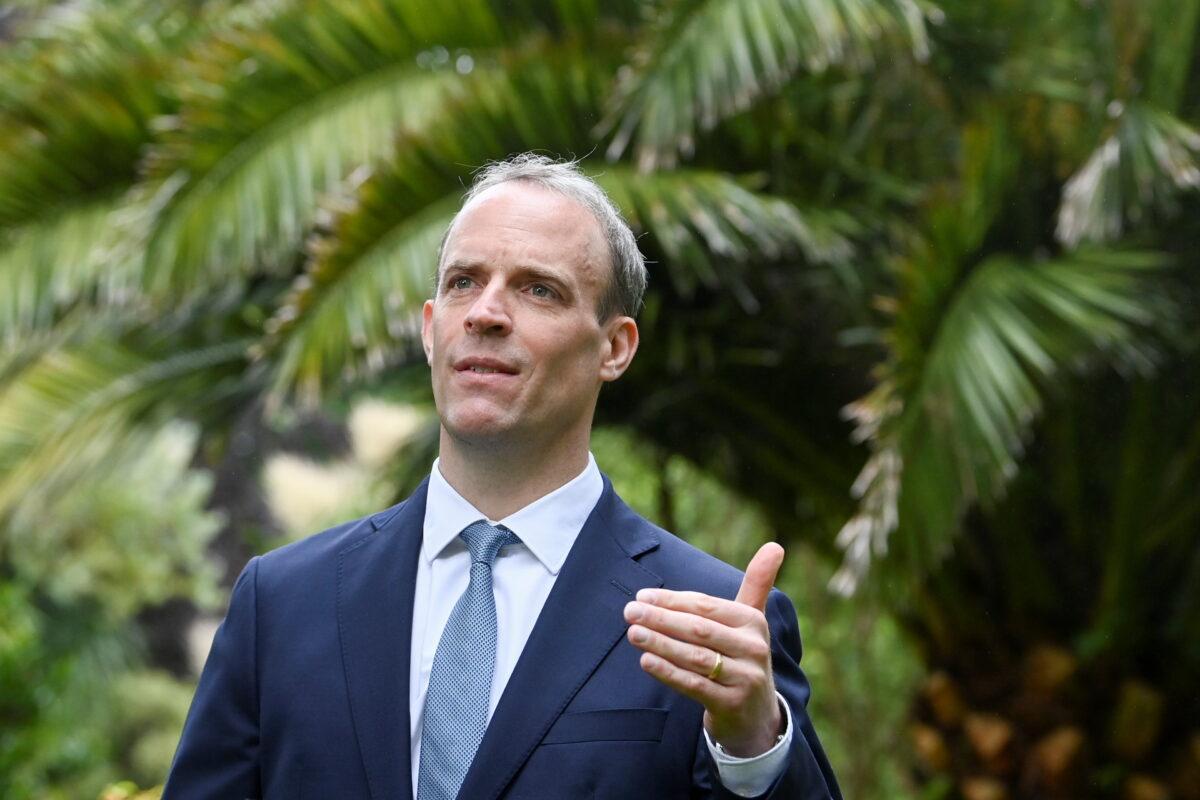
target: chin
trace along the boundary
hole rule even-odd
[[[511,421],[507,416],[493,409],[489,414],[481,410],[463,411],[447,414],[442,421],[442,425],[450,436],[457,441],[467,444],[495,443],[504,440],[512,431]]]

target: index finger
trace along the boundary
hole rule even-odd
[[[783,548],[778,543],[768,542],[759,549],[747,567],[744,579],[735,602],[750,606],[764,613],[767,598],[774,584],[785,555]]]
[[[682,591],[657,588],[640,590],[637,594],[637,600],[658,607],[692,614],[727,626],[738,627],[747,624],[751,617],[743,604],[695,591]]]

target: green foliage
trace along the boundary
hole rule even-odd
[[[72,208],[57,216],[48,215],[13,230],[0,253],[0,278],[7,289],[0,301],[0,343],[16,346],[20,337],[52,327],[63,311],[95,294],[108,299],[115,298],[128,288],[129,276],[113,266],[104,245],[114,224],[114,212],[119,206],[113,199],[109,199]]]
[[[18,372],[19,376],[0,389],[0,468],[8,472],[0,482],[0,516],[42,494],[56,496],[76,479],[90,479],[115,452],[131,446],[128,437],[136,431],[138,420],[157,404],[184,391],[197,389],[213,378],[212,369],[241,361],[244,347],[240,342],[227,342],[198,351],[174,353],[155,360],[107,338],[95,338],[86,342],[57,347],[40,354]]]
[[[809,550],[793,548],[777,584],[796,604],[804,646],[804,669],[813,687],[812,713],[845,797],[884,800],[900,800],[919,797],[912,777],[911,750],[906,734],[910,699],[922,671],[917,652],[881,596],[864,591],[849,599],[834,596],[825,588],[828,563]]]
[[[850,561],[834,580],[839,589],[852,590],[871,554],[886,552],[888,536],[902,518],[922,537],[907,537],[901,544],[901,557],[910,561],[910,574],[919,575],[944,555],[949,535],[958,529],[960,515],[974,502],[995,503],[1018,468],[1017,459],[1031,433],[1030,424],[1042,411],[1043,395],[1065,367],[1079,368],[1101,355],[1136,370],[1150,370],[1155,360],[1146,332],[1169,323],[1168,305],[1163,297],[1137,290],[1146,271],[1162,269],[1161,259],[1146,254],[1080,251],[1059,261],[1027,264],[996,257],[977,266],[957,288],[933,341],[922,345],[904,341],[898,325],[894,377],[853,408],[862,432],[877,445],[857,484],[865,508],[840,533],[850,552]],[[916,385],[903,387],[905,377]]]
[[[0,604],[3,647],[0,651],[0,682],[4,724],[0,729],[0,773],[4,778],[7,796],[20,800],[45,797],[55,800],[91,795],[113,776],[109,734],[109,680],[128,669],[130,644],[124,631],[105,623],[91,606],[68,608],[49,606],[28,586],[7,580],[0,584]]]
[[[6,157],[0,161],[0,228],[54,216],[62,205],[70,206],[131,183],[154,116],[167,110],[170,102],[161,80],[173,51],[203,28],[191,22],[183,5],[142,0],[122,0],[113,3],[83,2],[17,20],[15,41],[7,43],[0,56],[0,148]]]
[[[775,92],[802,69],[819,73],[834,64],[865,70],[879,52],[886,58],[896,53],[895,43],[909,48],[920,57],[927,56],[924,12],[914,0],[818,0],[810,3],[793,0],[703,0],[699,2],[663,3],[654,23],[646,27],[632,57],[632,66],[618,83],[605,129],[615,130],[608,152],[611,158],[619,157],[635,137],[639,165],[646,170],[675,164],[677,150],[686,157],[694,155],[697,134],[746,109],[762,97]]]
[[[1129,222],[1156,211],[1173,208],[1177,191],[1200,187],[1200,166],[1196,163],[1200,150],[1200,133],[1168,112],[1136,105],[1125,109],[1114,100],[1113,112],[1121,118],[1116,130],[1093,154],[1064,188],[1063,201],[1058,217],[1057,236],[1071,247],[1085,241],[1117,240]]]
[[[212,484],[208,476],[188,468],[198,431],[173,423],[157,431],[133,433],[100,469],[85,470],[51,492],[36,491],[0,527],[0,746],[0,771],[8,798],[73,798],[93,796],[104,784],[124,774],[159,778],[169,762],[192,689],[165,677],[138,673],[138,641],[131,627],[134,615],[144,607],[181,595],[206,604],[216,604],[215,570],[205,553],[220,521],[204,508]]]
[[[206,557],[206,546],[218,529],[219,519],[202,511],[211,490],[211,479],[205,474],[188,470],[198,432],[176,422],[154,432],[128,431],[116,453],[107,452],[104,471],[94,467],[47,487],[32,487],[6,522],[0,548],[15,579],[38,588],[39,593],[56,606],[67,607],[84,602],[112,620],[127,619],[143,606],[159,604],[174,596],[184,596],[212,606],[218,599],[214,592],[215,568]]]
[[[136,671],[121,676],[114,688],[116,710],[111,728],[116,752],[120,754],[123,773],[143,785],[161,783],[171,764],[194,692],[194,685],[157,671]]]

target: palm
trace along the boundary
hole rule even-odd
[[[996,711],[1034,738],[1047,731],[972,686],[996,640],[1006,641],[1006,658],[988,668],[1008,676],[1036,640],[1095,642],[1087,657],[1119,659],[1144,641],[1105,632],[1153,624],[1157,608],[1128,603],[1139,567],[1166,555],[1194,565],[1194,506],[1163,496],[1161,531],[1144,549],[1124,516],[1103,536],[1080,517],[1088,501],[1029,492],[1030,481],[1081,481],[1077,457],[1051,446],[1076,413],[1102,415],[1077,367],[1149,373],[1165,356],[1186,362],[1195,343],[1173,326],[1165,281],[1195,282],[1165,267],[1194,244],[1195,134],[1191,62],[1197,3],[1093,9],[1065,0],[1001,5],[948,1],[940,10],[899,0],[664,3],[651,22],[637,3],[564,3],[464,1],[434,16],[414,2],[206,4],[198,21],[170,5],[133,2],[88,6],[72,24],[49,23],[41,61],[7,60],[0,131],[8,156],[0,168],[1,281],[0,514],[17,514],[31,486],[85,482],[106,456],[71,459],[103,429],[114,451],[178,415],[200,420],[215,437],[233,409],[260,401],[315,400],[331,390],[414,362],[413,323],[439,240],[472,167],[529,148],[580,154],[632,220],[654,265],[640,354],[631,372],[606,395],[600,413],[705,466],[764,507],[781,533],[847,553],[834,584],[850,592],[875,569],[903,603],[912,631],[929,644],[930,667],[950,670],[974,707]],[[1196,603],[1185,602],[1196,577],[1184,569],[1164,575],[1164,596],[1179,601],[1162,663],[1147,679],[1165,687],[1195,664]],[[1082,590],[1098,611],[1047,628],[1025,624],[1034,609],[1062,605],[1067,588],[1052,577],[1079,557],[1091,564]],[[983,540],[1020,554],[1074,535],[1091,546],[1039,552],[1047,573],[1035,587],[974,552]],[[1176,487],[1198,462],[1186,410],[1167,410],[1179,424],[1167,483]],[[1118,481],[1095,490],[1127,508],[1148,486]],[[1013,507],[1027,520],[1053,512],[1069,522],[1049,532],[1009,522]],[[967,744],[949,769],[970,773],[986,758]],[[100,42],[90,61],[72,48],[82,39]],[[986,597],[975,590],[982,571],[1000,587]],[[1196,712],[1182,707],[1167,714],[1164,731]]]

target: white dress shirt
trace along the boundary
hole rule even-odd
[[[603,491],[603,481],[592,454],[583,472],[571,481],[503,519],[486,521],[509,528],[522,542],[502,549],[492,569],[497,616],[497,649],[488,714],[492,715],[572,545]],[[438,461],[434,462],[428,486],[422,545],[417,565],[410,657],[410,721],[412,781],[414,796],[417,788],[425,696],[438,643],[453,608],[469,583],[470,554],[458,534],[471,523],[487,518],[462,497],[441,475]],[[746,798],[763,793],[784,769],[792,730],[790,710],[780,699],[787,716],[787,729],[781,741],[766,753],[747,760],[729,756],[704,734],[724,786]]]

